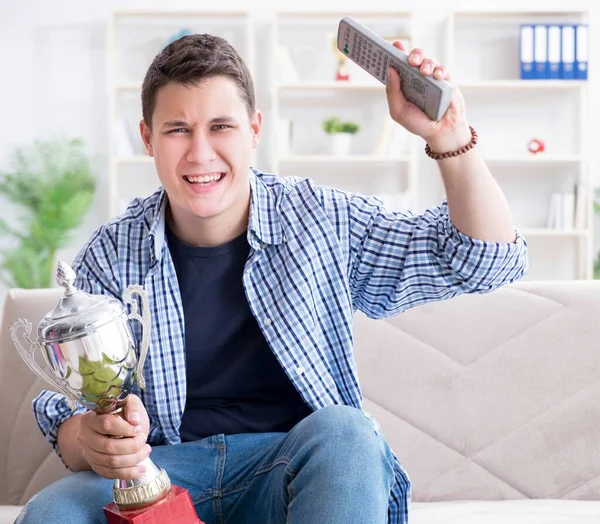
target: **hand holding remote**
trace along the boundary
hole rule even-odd
[[[466,117],[464,99],[460,91],[454,86],[449,107],[443,117],[438,121],[432,120],[420,109],[406,99],[401,90],[401,80],[396,70],[392,67],[387,67],[388,81],[386,87],[386,91],[390,115],[396,122],[404,127],[410,132],[422,137],[430,146],[433,151],[440,152],[455,150],[469,142],[471,134]],[[408,55],[408,63],[412,66],[418,67],[420,74],[426,77],[431,75],[434,79],[450,81],[450,74],[436,59],[426,58],[422,50],[415,48]],[[402,51],[407,52],[400,40],[392,44]]]

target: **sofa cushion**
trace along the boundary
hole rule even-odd
[[[413,482],[414,502],[466,500],[563,499],[600,500],[600,301],[600,281],[567,281],[563,282],[521,282],[484,295],[467,295],[422,306],[381,322],[355,315],[355,352],[366,408],[372,412]]]
[[[528,500],[484,502],[474,501],[422,503],[413,503],[409,519],[411,524],[558,524],[598,524],[600,520],[600,502],[563,500]]]
[[[13,524],[16,518],[19,514],[23,506],[0,506],[0,524]]]

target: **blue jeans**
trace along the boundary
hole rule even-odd
[[[392,451],[382,436],[375,431],[372,421],[360,410],[345,406],[333,406],[320,409],[303,420],[288,433],[267,433],[211,436],[200,441],[154,447],[150,456],[157,465],[165,468],[173,483],[188,489],[199,518],[207,524],[284,524],[348,524],[354,522],[387,523],[388,498],[395,478]],[[79,472],[71,475],[47,487],[30,500],[17,520],[18,524],[60,523],[65,524],[106,524],[102,508],[112,501],[111,489],[112,481],[100,477],[93,472]]]

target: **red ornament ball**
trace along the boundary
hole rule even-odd
[[[538,139],[533,139],[528,142],[528,151],[534,154],[537,154],[545,151],[545,145],[543,141]]]

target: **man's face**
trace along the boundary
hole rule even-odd
[[[142,120],[140,127],[148,153],[154,157],[159,178],[167,193],[174,220],[222,218],[225,225],[232,221],[239,221],[241,214],[248,212],[249,190],[248,170],[251,164],[252,150],[258,143],[262,118],[258,110],[251,120],[236,83],[227,77],[220,76],[207,79],[197,86],[186,86],[170,82],[158,91],[152,122],[152,132]]]

